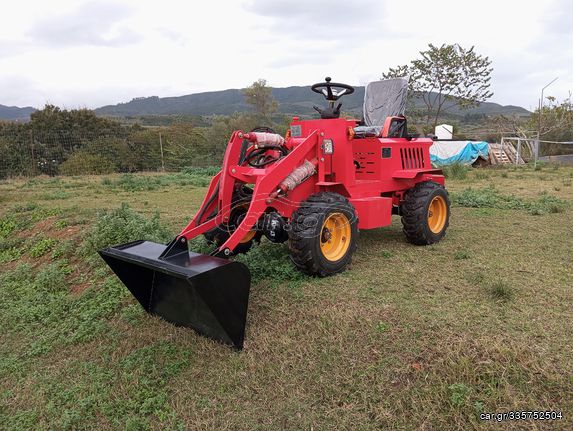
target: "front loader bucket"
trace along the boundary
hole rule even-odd
[[[176,325],[192,328],[201,334],[213,339],[242,350],[244,337],[250,285],[250,273],[247,267],[241,263],[210,256],[189,252],[183,239],[184,248],[161,244],[145,241],[138,241],[100,250],[100,255],[125,285],[147,312],[155,314]]]

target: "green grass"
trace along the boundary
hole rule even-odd
[[[71,196],[69,192],[67,192],[64,190],[58,190],[47,193],[46,193],[41,197],[45,200],[58,200],[67,199]]]
[[[51,251],[53,247],[57,244],[57,240],[50,238],[41,238],[43,239],[34,240],[34,243],[29,252],[29,255],[34,258],[40,257]]]
[[[569,204],[568,202],[555,196],[551,196],[544,193],[539,199],[524,199],[514,195],[504,194],[494,187],[490,187],[479,189],[475,189],[470,187],[458,193],[453,194],[453,202],[458,205],[466,207],[479,208],[518,209],[526,210],[532,215],[542,215],[548,213],[556,213],[563,212]]]
[[[515,294],[513,290],[516,290],[503,281],[498,280],[493,283],[489,288],[489,292],[491,296],[494,300],[499,300],[505,302],[509,301],[513,299]]]
[[[460,163],[455,163],[455,164],[443,166],[441,168],[446,178],[450,179],[461,180],[466,179],[468,173],[472,168]]]
[[[478,413],[514,410],[560,410],[565,416],[560,422],[503,422],[504,429],[573,429],[573,326],[571,322],[573,241],[571,234],[573,187],[568,186],[573,170],[564,166],[557,170],[544,166],[540,173],[530,168],[473,170],[463,179],[447,179],[453,203],[449,230],[443,241],[433,247],[415,247],[405,242],[398,217],[390,227],[360,232],[358,248],[349,271],[325,279],[302,276],[290,263],[287,246],[264,241],[239,259],[250,267],[252,278],[245,350],[239,353],[145,313],[125,288],[100,261],[95,251],[104,246],[144,238],[166,242],[186,224],[201,202],[206,189],[186,177],[195,175],[208,180],[208,174],[195,171],[179,174],[87,177],[0,182],[3,204],[0,215],[0,428],[8,430],[51,429],[100,430],[189,429],[207,430],[394,429],[491,429],[491,424],[480,422]],[[64,199],[43,199],[61,189],[70,195]],[[202,251],[209,247],[199,238],[190,247]]]
[[[208,186],[212,176],[218,172],[219,168],[206,167],[208,168],[188,168],[179,173],[164,174],[159,176],[153,176],[133,174],[124,174],[116,178],[106,177],[102,178],[101,183],[105,187],[113,189],[119,189],[130,192],[149,191],[165,188],[173,185],[203,187]]]
[[[455,252],[454,257],[455,260],[463,260],[468,259],[471,257],[469,253],[465,250],[460,250]]]
[[[148,219],[131,209],[128,204],[122,203],[120,207],[111,211],[105,211],[98,214],[93,226],[89,229],[79,251],[92,262],[97,262],[101,264],[97,251],[103,248],[142,239],[165,243],[172,239],[173,235],[160,221],[159,213],[155,213],[151,219]]]
[[[12,248],[8,248],[1,250],[0,251],[0,263],[4,263],[11,262],[16,260],[22,256],[23,252],[23,250],[15,247],[10,247]]]

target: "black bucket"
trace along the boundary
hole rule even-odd
[[[175,325],[189,327],[210,338],[242,350],[244,338],[250,286],[250,273],[247,267],[240,263],[188,251],[184,238],[167,245],[144,241],[137,241],[100,250],[99,254],[125,285],[146,311],[159,316]]]

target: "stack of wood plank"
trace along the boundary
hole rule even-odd
[[[496,143],[489,143],[489,160],[492,165],[507,164],[525,164],[524,160],[517,154],[515,147],[511,144],[506,143],[502,146]]]

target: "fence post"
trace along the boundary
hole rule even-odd
[[[164,162],[164,158],[162,140],[162,136],[160,132],[159,135],[160,150],[161,158],[161,166],[162,172],[165,172]]]
[[[37,175],[37,164],[35,158],[34,143],[34,139],[33,132],[31,129],[29,133],[30,139],[31,159],[32,167],[32,171],[31,171],[33,176]]]
[[[538,159],[539,155],[540,139],[540,134],[538,131],[537,136],[537,137],[535,141],[534,161],[534,170],[537,166]]]
[[[515,161],[515,164],[518,165],[519,163],[520,156],[521,152],[521,138],[518,138],[517,147],[517,153]]]

